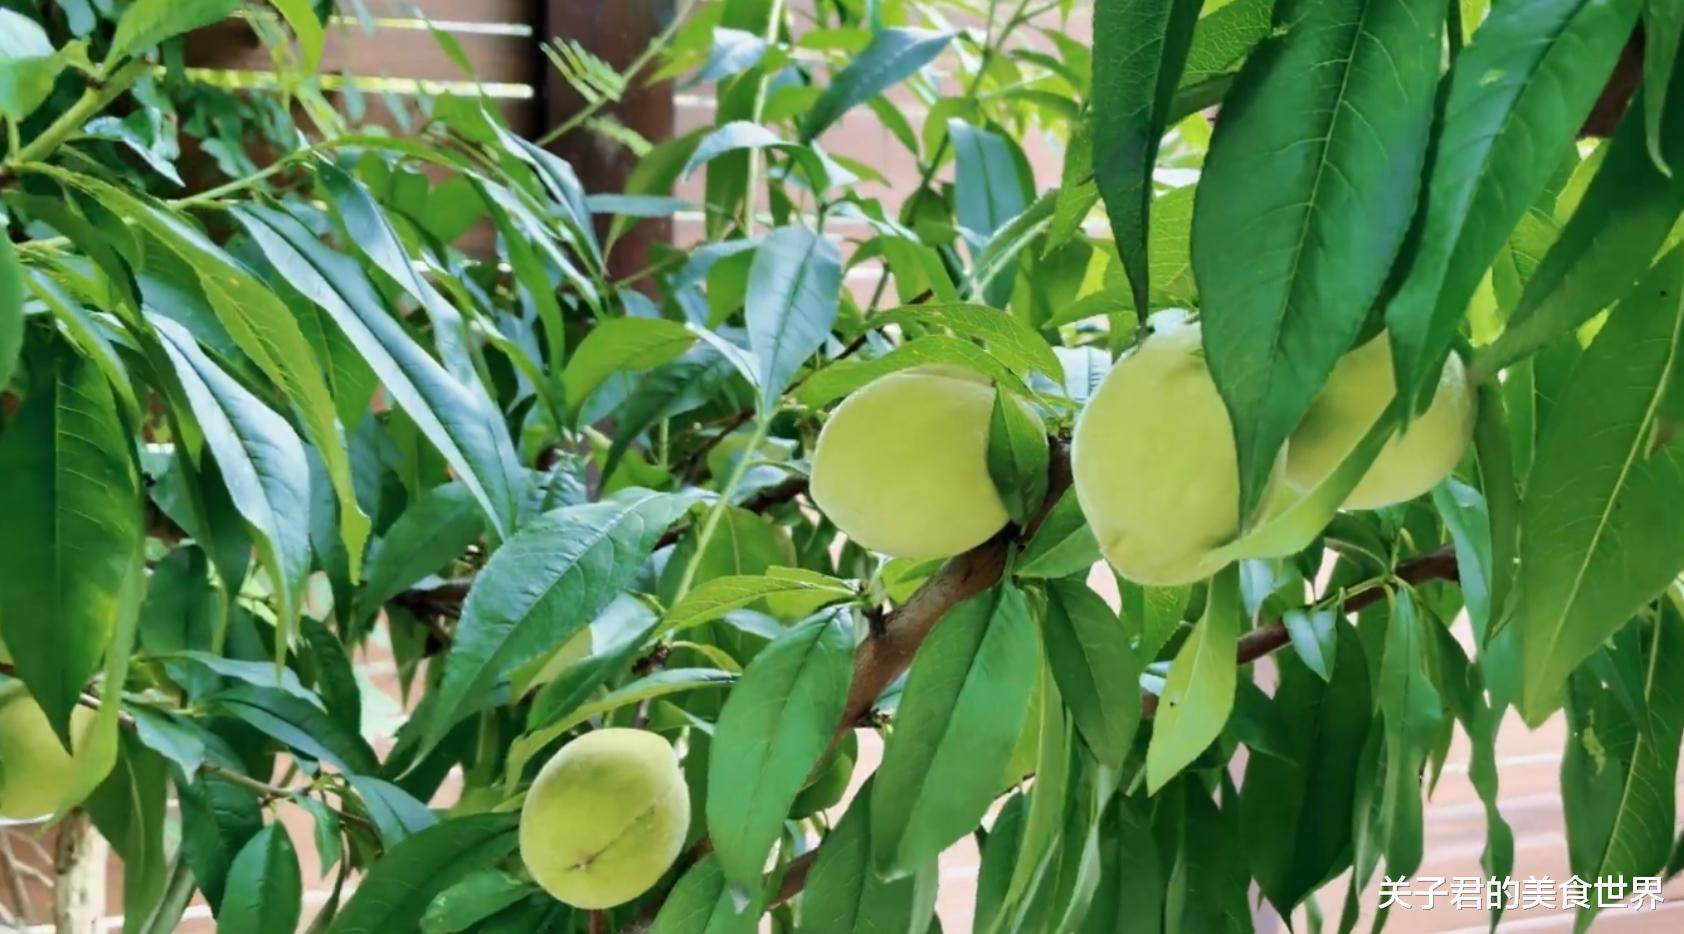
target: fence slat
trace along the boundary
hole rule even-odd
[[[361,76],[443,81],[463,81],[469,78],[448,56],[430,31],[423,29],[381,28],[369,33],[353,26],[330,31],[319,70],[324,73],[346,73]],[[234,70],[271,71],[274,65],[270,54],[245,21],[232,19],[195,32],[186,39],[186,59],[188,66]],[[452,33],[483,82],[530,85],[538,75],[541,55],[531,37],[494,34]]]
[[[427,18],[444,21],[530,25],[533,14],[532,0],[362,0],[372,16],[387,18],[411,18],[418,11]],[[343,4],[340,8],[350,14],[352,8],[350,4]]]

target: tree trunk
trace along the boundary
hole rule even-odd
[[[57,934],[97,934],[101,931],[105,908],[105,884],[109,845],[96,833],[86,812],[78,808],[70,812],[58,825],[54,869],[54,923]]]

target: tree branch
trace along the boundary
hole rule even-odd
[[[887,620],[882,636],[866,640],[859,648],[847,706],[833,746],[867,713],[884,688],[909,666],[913,655],[939,619],[957,603],[996,584],[1003,574],[1009,536],[1002,536],[953,559]],[[1405,560],[1396,570],[1396,578],[1411,584],[1457,579],[1458,568],[1453,548],[1446,547]],[[1244,635],[1238,644],[1236,663],[1244,666],[1291,643],[1283,621],[1277,619]],[[776,906],[796,896],[804,886],[821,845],[791,861],[771,903]],[[1070,482],[1067,452],[1061,447],[1055,453],[1048,499],[1036,520],[1037,524]],[[1340,605],[1341,614],[1354,613],[1385,598],[1385,590],[1377,588],[1354,594]],[[1154,716],[1158,699],[1156,695],[1144,694],[1142,717]]]
[[[832,743],[833,747],[862,719],[885,689],[909,667],[917,651],[939,620],[961,601],[991,588],[1002,579],[1011,542],[1018,535],[1015,527],[1009,527],[984,544],[951,559],[905,602],[885,618],[881,627],[858,646],[848,698]],[[1055,440],[1049,470],[1048,495],[1023,534],[1032,534],[1072,482],[1067,445]]]
[[[1644,42],[1644,30],[1639,24],[1624,48],[1602,91],[1582,125],[1579,133],[1580,137],[1607,137],[1613,135],[1642,81]]]
[[[1446,546],[1434,551],[1421,554],[1401,562],[1395,572],[1396,578],[1410,584],[1420,584],[1433,581],[1457,579],[1458,565],[1453,547]],[[1282,620],[1276,619],[1244,634],[1238,642],[1236,664],[1244,666],[1290,644],[1290,636]],[[1353,594],[1340,605],[1340,614],[1349,615],[1385,599],[1385,588],[1374,588]],[[1143,696],[1142,717],[1154,716],[1158,701],[1158,695],[1148,693]]]

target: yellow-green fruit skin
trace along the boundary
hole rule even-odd
[[[519,825],[519,852],[534,880],[559,901],[586,910],[609,908],[630,901],[655,885],[680,854],[690,819],[690,800],[677,757],[670,745],[658,735],[642,730],[612,728],[595,730],[566,744],[545,764],[527,794]]]
[[[1108,561],[1122,576],[1137,583],[1163,586],[1189,583],[1209,576],[1225,564],[1211,555],[1239,531],[1237,459],[1230,420],[1200,351],[1199,325],[1159,315],[1151,335],[1117,361],[1086,406],[1076,423],[1071,450],[1073,480],[1079,503]]]
[[[19,686],[12,686],[0,696],[0,818],[23,821],[46,817],[72,803],[64,800],[68,791],[80,784],[77,773],[80,763],[64,748],[38,704]],[[77,707],[71,715],[71,734],[80,753],[96,713],[88,707]]]
[[[837,527],[862,547],[894,557],[916,559],[946,558],[980,545],[1006,525],[1008,515],[987,471],[987,450],[995,390],[987,380],[948,368],[922,367],[887,374],[853,393],[835,410],[821,431],[814,454],[810,488],[816,504]]]
[[[1455,469],[1472,435],[1478,407],[1461,360],[1454,352],[1446,361],[1430,407],[1387,443],[1344,503],[1345,509],[1372,509],[1409,500],[1428,492]],[[1393,399],[1395,391],[1392,355],[1387,333],[1382,333],[1340,359],[1323,390],[1290,439],[1287,450],[1286,478],[1293,487],[1307,492],[1339,466]]]

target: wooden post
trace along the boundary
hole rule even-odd
[[[545,0],[541,39],[572,38],[617,69],[623,70],[648,48],[675,15],[674,0]],[[552,149],[572,164],[588,193],[620,193],[638,158],[624,145],[585,128],[557,140]],[[672,83],[648,84],[645,75],[635,79],[624,100],[602,110],[655,144],[670,138],[675,130]],[[628,276],[648,266],[651,243],[671,241],[672,231],[669,220],[645,220],[619,242],[609,260],[610,273],[617,277]],[[547,62],[540,89],[547,126],[558,126],[582,106],[582,99]]]

